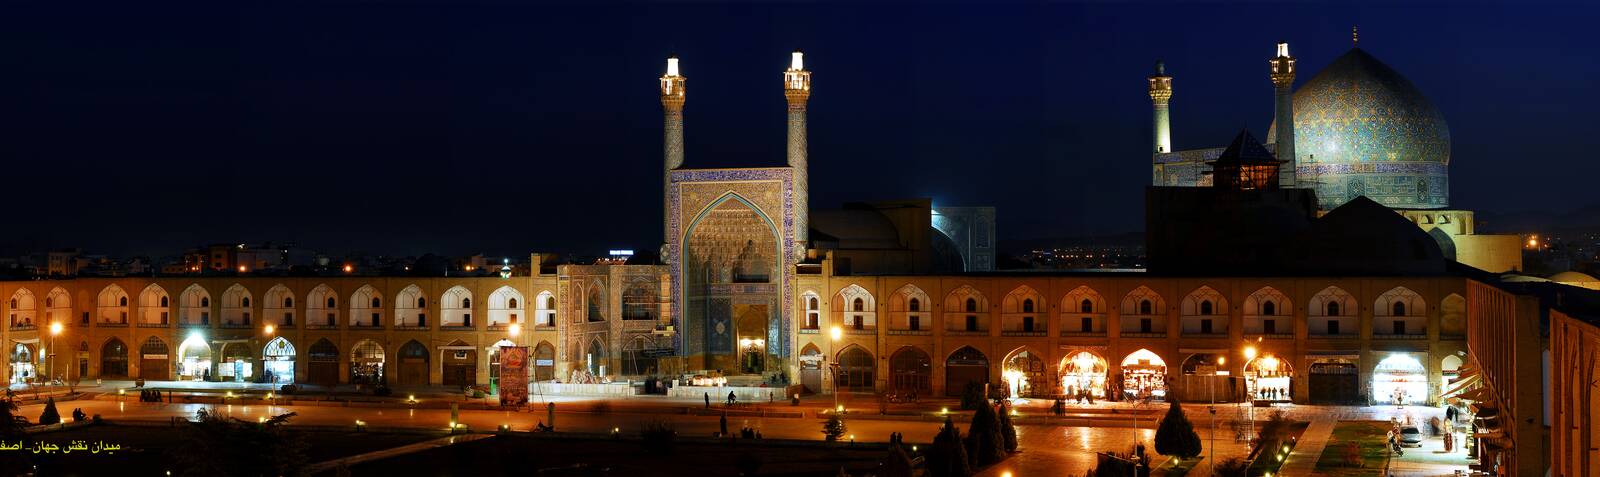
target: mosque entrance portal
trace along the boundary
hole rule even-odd
[[[769,315],[769,307],[765,304],[735,304],[733,309],[736,320],[737,340],[735,344],[739,359],[739,371],[744,374],[763,374],[766,370],[765,364],[767,351],[766,340]]]

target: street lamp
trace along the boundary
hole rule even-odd
[[[56,361],[56,349],[54,343],[55,337],[61,333],[64,327],[58,322],[52,322],[49,328],[51,336],[50,347],[48,351],[49,366],[49,370],[52,380],[55,375],[54,370],[54,365]]]
[[[269,323],[265,325],[263,330],[265,334],[269,336],[275,334],[275,326]]]
[[[1254,404],[1254,392],[1251,388],[1250,376],[1248,370],[1244,370],[1246,382],[1246,398],[1249,423],[1249,432],[1248,436],[1249,442],[1254,442],[1256,436],[1254,428],[1254,418],[1253,414]],[[1246,346],[1243,351],[1246,359],[1245,367],[1248,367],[1257,354],[1257,349],[1253,346]]]
[[[839,403],[839,393],[838,372],[840,368],[839,358],[836,354],[831,365],[833,373],[835,413],[841,409]],[[834,324],[830,330],[831,341],[830,352],[837,353],[837,344],[843,336],[842,328]]]

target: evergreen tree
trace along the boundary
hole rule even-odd
[[[964,388],[961,400],[961,409],[966,410],[975,410],[987,403],[987,399],[984,395],[984,384],[976,382],[968,382]]]
[[[45,407],[39,419],[39,424],[44,425],[57,424],[61,422],[61,418],[54,402],[53,397],[49,398]]]
[[[1169,409],[1166,415],[1159,424],[1155,437],[1156,451],[1161,454],[1186,458],[1192,458],[1198,456],[1202,451],[1201,440],[1184,414],[1178,401],[1174,398],[1170,403]]]
[[[947,415],[944,425],[936,436],[930,449],[926,454],[926,466],[931,477],[967,477],[972,473],[969,462],[959,429],[954,426],[951,418]]]
[[[1015,452],[1018,447],[1016,429],[1012,421],[1008,404],[1002,404],[998,416],[1000,429],[1003,440],[1003,447],[1006,452]]]
[[[892,435],[890,444],[887,450],[887,454],[881,463],[882,477],[912,477],[914,472],[911,457],[897,435]]]
[[[831,442],[837,441],[840,436],[844,435],[847,431],[847,427],[837,414],[830,416],[829,420],[825,422],[821,431],[825,435],[826,441]]]
[[[986,404],[979,407],[975,413],[971,423],[970,432],[967,437],[967,448],[969,461],[973,467],[983,467],[997,462],[1003,458],[1004,450],[1004,440],[1001,432],[999,420],[996,415],[993,407]]]

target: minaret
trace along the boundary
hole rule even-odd
[[[672,171],[682,166],[684,158],[683,131],[683,121],[682,110],[685,103],[686,78],[679,74],[679,60],[675,55],[667,58],[667,69],[665,75],[660,78],[660,97],[664,110],[664,127],[663,222],[664,232],[663,243],[671,243],[672,226],[671,207],[670,175]],[[662,260],[669,260],[669,257],[661,256]]]
[[[1284,161],[1280,169],[1279,180],[1280,188],[1297,188],[1297,159],[1295,151],[1295,136],[1293,104],[1293,85],[1295,77],[1295,58],[1290,56],[1288,43],[1279,41],[1276,56],[1270,60],[1271,70],[1270,78],[1275,88],[1275,133],[1276,155],[1279,160]]]
[[[808,243],[808,218],[809,210],[807,125],[806,121],[807,103],[810,94],[811,72],[804,70],[802,51],[796,50],[791,54],[791,66],[783,73],[784,91],[788,106],[788,132],[787,161],[789,166],[794,169],[794,220],[793,227],[795,240],[798,244],[797,250],[804,251]]]
[[[1165,74],[1164,62],[1158,60],[1155,66],[1155,74],[1148,77],[1148,92],[1153,104],[1154,111],[1153,120],[1153,154],[1172,153],[1169,106],[1169,101],[1172,95],[1172,78]],[[1154,165],[1152,185],[1160,186],[1164,185],[1160,165]]]

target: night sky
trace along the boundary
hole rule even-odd
[[[7,255],[73,246],[115,254],[171,254],[204,242],[292,241],[325,251],[513,255],[536,251],[591,252],[618,247],[654,248],[660,239],[661,110],[655,87],[669,53],[680,55],[688,82],[686,166],[782,166],[786,141],[780,75],[793,48],[804,49],[815,87],[809,107],[812,206],[833,208],[846,201],[931,197],[939,205],[996,205],[1001,239],[1117,233],[1142,229],[1142,191],[1149,181],[1150,107],[1144,80],[1159,57],[1174,77],[1173,130],[1177,149],[1224,145],[1243,126],[1263,138],[1273,110],[1267,62],[1278,39],[1290,41],[1303,83],[1350,46],[1350,26],[1360,25],[1361,46],[1414,81],[1447,117],[1453,138],[1452,207],[1496,211],[1571,208],[1600,201],[1594,154],[1597,62],[1593,34],[1600,7],[1578,4],[1403,8],[1331,4],[1068,4],[1003,6],[626,4],[549,6],[374,1],[240,7],[6,7],[0,17],[0,151],[7,211],[0,252]]]

